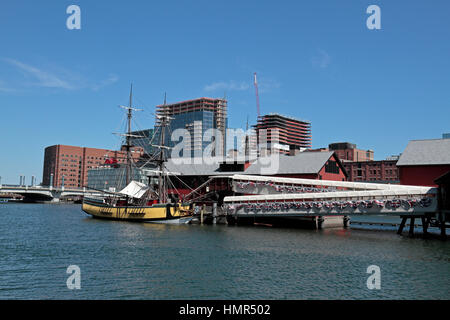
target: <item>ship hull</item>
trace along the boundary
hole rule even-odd
[[[157,204],[150,206],[121,206],[113,207],[102,203],[86,200],[84,200],[82,204],[82,210],[86,213],[96,218],[112,220],[117,220],[143,222],[166,223],[188,223],[192,216],[192,211],[188,205],[180,204],[175,205],[173,204]]]

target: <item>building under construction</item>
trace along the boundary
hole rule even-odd
[[[226,139],[227,117],[227,100],[223,99],[209,98],[203,97],[197,99],[184,101],[171,104],[165,104],[156,106],[157,118],[164,115],[172,118],[169,127],[169,132],[173,132],[177,129],[186,129],[190,132],[191,142],[189,152],[191,157],[200,156],[205,148],[212,142],[203,140],[204,134],[208,129],[216,129],[222,133],[222,139],[217,139],[213,156],[221,156],[226,154],[226,147],[225,143]],[[170,141],[170,136],[166,136],[165,144],[172,147],[176,142]],[[157,132],[155,138],[159,138]]]
[[[311,123],[307,121],[297,119],[277,114],[272,113],[258,118],[258,121],[254,128],[255,128],[258,138],[259,152],[264,155],[265,150],[269,150],[283,154],[291,154],[297,150],[307,149],[311,148]]]

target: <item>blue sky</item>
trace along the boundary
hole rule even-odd
[[[247,115],[251,121],[257,117],[252,74],[257,71],[260,88],[261,113],[277,112],[312,122],[313,147],[323,147],[333,142],[349,141],[364,149],[374,149],[376,160],[402,152],[410,139],[440,138],[444,132],[450,132],[450,1],[358,1],[307,0],[303,1],[230,0],[156,1],[28,1],[16,0],[0,2],[0,129],[2,144],[0,155],[0,174],[3,183],[19,183],[19,175],[36,175],[40,183],[45,146],[64,144],[100,148],[117,148],[120,140],[111,133],[120,131],[123,113],[118,104],[127,104],[130,82],[134,88],[135,104],[145,109],[135,121],[140,130],[152,126],[154,107],[162,102],[166,91],[168,103],[200,97],[228,97],[229,127],[245,127]],[[381,30],[369,30],[366,26],[366,7],[376,3],[381,9]],[[66,9],[71,3],[81,7],[81,30],[68,30]]]

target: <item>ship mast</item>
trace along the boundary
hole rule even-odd
[[[129,101],[129,105],[128,107],[124,106],[119,106],[122,108],[127,110],[127,133],[125,134],[126,138],[125,151],[126,149],[126,184],[127,186],[130,182],[132,177],[131,167],[132,168],[131,143],[131,137],[133,136],[131,133],[131,127],[132,111],[140,111],[143,109],[137,109],[132,107],[132,84],[131,84]]]
[[[159,168],[159,178],[158,189],[160,203],[165,203],[167,202],[167,198],[166,185],[165,180],[163,176],[164,162],[165,161],[164,156],[164,150],[165,132],[165,128],[167,124],[168,117],[166,107],[165,109],[166,103],[166,96],[165,94],[164,101],[164,106],[163,108],[164,112],[161,118],[160,119],[161,128],[160,141],[160,153],[158,162]]]
[[[128,123],[128,130],[126,138],[126,148],[127,156],[126,161],[127,159],[126,166],[126,184],[127,186],[130,182],[131,172],[131,128],[132,108],[132,85],[131,83],[129,102],[128,115],[127,113]]]

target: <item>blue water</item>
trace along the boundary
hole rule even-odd
[[[308,230],[283,228],[194,225],[163,225],[120,222],[93,219],[81,211],[80,205],[2,204],[0,210],[0,299],[450,299],[450,243],[434,239],[411,238],[397,235],[394,230],[368,230],[348,229]],[[369,276],[366,272],[369,265],[378,265],[381,271],[381,290],[368,290],[366,283]],[[81,271],[81,289],[69,290],[65,282],[69,276],[66,272],[69,265],[78,265]]]

